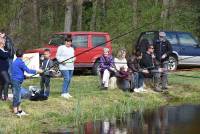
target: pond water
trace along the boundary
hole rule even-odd
[[[70,128],[56,131],[55,132],[51,132],[51,134],[72,134],[76,133],[87,134],[200,134],[200,105],[192,105],[186,104],[188,105],[172,106],[164,106],[159,108],[152,111],[147,110],[145,111],[140,111],[125,115],[123,118],[118,118],[108,119],[92,122],[88,122],[83,125],[79,128],[75,129]]]

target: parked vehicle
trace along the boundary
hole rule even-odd
[[[173,52],[169,58],[169,69],[172,70],[176,70],[177,68],[177,66],[187,65],[188,66],[200,66],[200,44],[198,40],[190,33],[188,32],[181,32],[169,31],[165,31],[167,40],[172,44]],[[136,48],[137,48],[141,46],[141,42],[143,39],[147,39],[153,41],[158,40],[159,36],[159,31],[149,31],[145,32],[142,32],[139,37],[137,42],[136,46],[132,46]]]
[[[110,40],[110,36],[108,33],[100,32],[68,32],[70,33],[62,32],[57,32],[59,33],[54,33],[50,39],[48,44],[44,45],[44,47],[42,48],[31,50],[27,50],[26,53],[34,53],[38,52],[40,55],[41,58],[43,56],[44,48],[49,48],[51,51],[51,59],[55,62],[57,62],[56,58],[56,54],[58,46],[63,45],[64,45],[64,38],[69,34],[73,35],[72,36],[72,45],[75,49],[75,55],[78,55],[76,58],[75,65],[75,70],[78,69],[91,69],[93,74],[97,74],[98,70],[98,62],[100,57],[103,53],[103,48],[105,47],[109,48],[112,53],[112,49],[111,42],[107,42]],[[55,68],[58,74],[56,75],[59,75],[59,71],[58,68]],[[101,46],[97,47],[96,46],[103,43],[106,43],[102,45]],[[81,53],[85,52],[83,51],[88,51],[84,53],[84,54],[79,55]],[[96,47],[96,48],[93,49],[91,51],[90,49],[94,47]]]

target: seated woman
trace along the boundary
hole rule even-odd
[[[124,49],[120,49],[117,54],[117,56],[114,60],[115,65],[116,69],[116,77],[118,77],[118,82],[121,88],[125,90],[129,89],[130,85],[129,87],[130,83],[129,85],[129,75],[127,63],[126,56],[126,50]]]
[[[131,69],[133,75],[132,76],[131,85],[131,89],[135,92],[139,92],[146,91],[143,88],[144,78],[144,74],[142,73],[148,73],[148,70],[141,68],[140,63],[140,62],[142,58],[142,52],[138,51],[134,53],[133,54],[128,60],[128,65],[129,69]]]
[[[108,48],[104,48],[104,52],[102,56],[100,58],[100,73],[101,79],[102,89],[107,89],[109,85],[109,80],[111,75],[113,75],[115,70],[114,68],[114,64],[113,59],[111,54],[110,56],[109,50]]]

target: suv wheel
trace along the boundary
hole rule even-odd
[[[175,71],[177,68],[178,62],[176,57],[174,56],[170,56],[169,58],[168,69],[171,71]]]
[[[94,64],[92,70],[92,74],[94,75],[98,75],[99,73],[99,69],[100,71],[99,66],[99,60],[97,60]]]

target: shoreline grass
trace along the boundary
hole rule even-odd
[[[152,92],[146,93],[132,93],[124,92],[118,89],[116,89],[105,91],[101,91],[98,87],[98,78],[95,76],[74,76],[71,85],[70,93],[73,95],[73,98],[69,100],[64,99],[60,97],[60,93],[62,84],[62,79],[60,78],[51,79],[51,94],[49,100],[45,101],[31,102],[33,101],[25,100],[23,101],[22,106],[30,115],[21,119],[14,116],[11,110],[11,102],[0,102],[1,107],[0,108],[0,134],[3,133],[36,134],[46,132],[54,131],[59,129],[72,127],[77,126],[87,121],[94,120],[98,120],[106,118],[111,118],[117,116],[121,117],[126,113],[130,113],[134,111],[146,109],[152,109],[163,105],[172,104],[180,104],[187,103],[200,104],[200,89],[199,85],[200,79],[190,77],[194,75],[200,78],[200,72],[192,71],[194,72],[179,72],[170,74],[169,81],[171,87],[167,95],[159,93]],[[27,79],[23,85],[25,87],[32,85],[39,85],[39,79]]]

